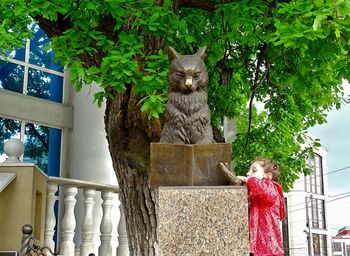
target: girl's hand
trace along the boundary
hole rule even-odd
[[[247,182],[248,177],[244,176],[237,176],[238,180],[239,179],[245,183]]]

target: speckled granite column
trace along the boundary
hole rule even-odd
[[[249,255],[248,232],[248,217],[247,194],[245,187],[219,186],[197,187],[159,187],[156,191],[157,202],[158,238],[159,256],[193,256],[197,255],[204,256],[242,256]]]

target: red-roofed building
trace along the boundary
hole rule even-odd
[[[350,226],[346,226],[344,227],[338,231],[338,234],[332,238],[332,244],[333,252],[333,256],[350,256]]]

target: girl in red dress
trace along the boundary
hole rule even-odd
[[[283,256],[284,254],[282,238],[280,227],[280,222],[285,216],[285,210],[284,199],[281,185],[277,183],[280,173],[278,164],[266,158],[257,158],[251,165],[247,174],[247,177],[239,176],[237,177],[243,180],[248,190],[248,199],[250,204],[249,217],[249,222],[250,244],[251,255],[258,256]]]

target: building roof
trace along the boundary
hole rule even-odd
[[[332,238],[335,239],[350,239],[350,226],[347,226],[343,227],[343,228],[339,230],[337,235]]]

